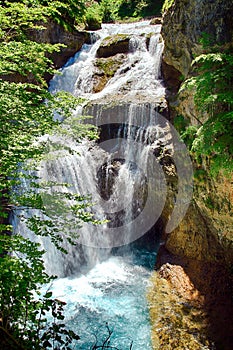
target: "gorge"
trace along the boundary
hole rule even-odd
[[[167,187],[162,166],[164,158],[170,159],[164,166],[172,179],[176,175],[171,159],[174,148],[170,123],[160,113],[166,112],[165,89],[162,82],[160,69],[163,44],[160,34],[161,25],[150,25],[148,20],[131,24],[105,24],[93,37],[93,44],[84,44],[82,48],[50,82],[50,90],[53,94],[60,90],[67,91],[88,101],[74,112],[74,117],[81,114],[94,116],[93,123],[101,127],[100,137],[97,144],[93,141],[85,141],[80,144],[75,144],[74,140],[70,140],[70,147],[79,154],[70,154],[70,150],[62,152],[62,156],[45,162],[38,174],[42,181],[49,181],[60,183],[68,183],[71,191],[84,195],[90,194],[92,200],[95,204],[92,210],[95,216],[102,220],[108,219],[109,223],[98,225],[84,224],[81,229],[73,224],[73,230],[78,230],[79,236],[75,246],[70,246],[63,236],[63,245],[69,254],[60,253],[46,238],[39,239],[39,243],[46,252],[44,256],[47,271],[60,277],[52,286],[54,296],[67,303],[67,324],[82,337],[75,347],[78,349],[86,349],[94,345],[97,337],[97,344],[107,336],[106,321],[109,329],[113,329],[112,346],[123,348],[144,349],[151,349],[149,315],[146,300],[146,290],[153,267],[162,228],[160,217],[167,197]],[[37,237],[30,232],[24,222],[14,218],[15,233],[22,233],[31,240],[38,241]],[[106,66],[108,72],[115,71],[104,86],[100,81]],[[188,158],[185,147],[180,144],[180,154]],[[118,53],[111,53],[111,45],[117,49]],[[157,162],[154,153],[158,156]]]
[[[10,211],[17,214],[10,219],[15,232],[32,242],[38,242],[45,253],[43,258],[47,273],[59,276],[50,286],[54,298],[65,302],[65,324],[81,337],[72,347],[81,350],[103,348],[146,350],[152,349],[230,350],[232,346],[232,256],[232,168],[231,149],[232,101],[228,95],[218,102],[218,93],[232,88],[231,62],[233,25],[231,21],[232,1],[175,0],[165,1],[162,18],[129,23],[104,23],[102,28],[93,32],[83,31],[68,32],[52,22],[47,23],[47,29],[30,32],[35,40],[44,43],[61,41],[68,45],[61,53],[53,53],[54,66],[63,68],[50,81],[51,73],[45,74],[52,97],[64,91],[83,99],[67,118],[55,112],[55,119],[63,124],[63,135],[48,136],[52,146],[47,148],[46,159],[36,174],[42,183],[51,183],[48,190],[49,196],[41,195],[43,207],[48,211],[42,215],[37,209],[36,214],[45,221],[54,210],[65,225],[59,235],[68,254],[57,250],[49,238],[35,235],[19,216],[31,217],[35,212],[17,204],[11,206]],[[64,182],[70,194],[90,195],[91,207],[84,206],[83,217],[91,212],[96,223],[78,221],[74,215],[61,208],[56,198],[56,191],[63,191]],[[67,131],[79,125],[78,129],[87,123],[98,126],[99,140],[80,140],[78,136],[67,137]],[[215,73],[215,83],[207,81],[201,86],[196,78],[201,77],[202,60],[210,54],[213,59],[206,72]],[[226,157],[230,173],[226,174],[221,164],[217,177],[212,170],[215,160]],[[193,146],[200,144],[200,136],[208,127],[211,135],[204,143],[205,147],[196,155]],[[6,350],[4,331],[4,314],[0,312],[0,337],[4,339],[0,349]],[[208,108],[201,110],[207,87],[212,91],[211,83],[214,92],[206,103]],[[219,62],[224,62],[228,72],[219,77]],[[75,236],[75,245],[70,245],[66,231]],[[13,78],[21,84],[26,80],[16,73]],[[24,189],[31,189],[27,177],[22,181]],[[23,163],[19,151],[13,159]],[[46,295],[49,286],[44,286],[41,291]],[[71,208],[74,203],[71,198],[67,202]],[[57,150],[52,147],[58,140],[59,146]],[[215,147],[215,140],[220,140],[219,148]],[[38,89],[34,87],[27,88],[31,92]],[[1,248],[1,257],[7,249]],[[6,269],[3,263],[3,280]],[[223,116],[218,119],[219,110]]]

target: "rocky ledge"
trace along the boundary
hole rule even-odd
[[[105,38],[97,51],[97,57],[103,57],[105,58],[113,56],[119,53],[128,53],[129,51],[129,47],[130,35],[124,34],[117,34],[110,37]]]
[[[232,291],[230,287],[233,278],[229,278],[229,272],[223,264],[210,263],[193,259],[182,258],[169,252],[164,246],[162,246],[157,261],[157,270],[152,277],[152,286],[149,292],[148,297],[150,305],[150,312],[153,326],[152,331],[152,337],[154,349],[162,349],[166,350],[183,349],[197,350],[202,349],[223,349],[232,350],[233,334]]]

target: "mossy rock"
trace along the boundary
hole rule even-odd
[[[97,57],[102,58],[100,57],[105,58],[113,56],[119,53],[128,53],[129,51],[129,41],[131,36],[130,36],[126,34],[118,34],[110,37],[110,36],[105,38],[97,51]]]
[[[113,57],[103,58],[97,58],[95,62],[96,71],[93,78],[94,83],[94,87],[93,88],[94,92],[101,92],[109,80],[113,77],[116,72],[125,61],[126,59],[126,55],[124,54],[118,54]]]
[[[105,58],[97,58],[95,62],[95,66],[106,75],[109,77],[112,77],[126,59],[126,56],[123,54],[118,54],[113,57]]]
[[[153,18],[150,22],[150,25],[161,25],[163,21],[162,18],[163,17],[157,17]]]

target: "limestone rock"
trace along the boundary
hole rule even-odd
[[[117,54],[112,57],[102,58],[97,58],[95,62],[95,66],[96,68],[95,73],[93,77],[93,91],[95,92],[101,92],[109,80],[113,77],[116,72],[126,60],[126,55],[124,54]]]
[[[232,318],[231,314],[232,304],[231,298],[232,292],[232,277],[229,272],[233,262],[233,180],[220,174],[217,179],[212,179],[208,172],[210,159],[202,157],[202,169],[195,164],[194,195],[193,200],[183,220],[177,228],[165,237],[165,250],[161,248],[158,257],[159,266],[165,264],[160,271],[159,275],[169,296],[173,293],[186,298],[185,292],[188,279],[184,278],[182,268],[167,265],[167,263],[181,266],[196,290],[204,297],[204,307],[207,313],[207,318],[203,318],[203,322],[207,322],[208,334],[215,343],[209,347],[212,348],[232,349]],[[194,102],[195,89],[187,89],[181,81],[192,75],[191,63],[195,55],[198,55],[204,51],[200,41],[203,32],[207,34],[213,43],[232,43],[233,23],[231,19],[233,7],[232,0],[198,0],[200,1],[174,0],[172,5],[164,15],[162,32],[165,46],[162,68],[167,87],[171,116],[181,115],[187,120],[191,126],[201,125],[199,118],[199,112]],[[155,349],[190,349],[210,348],[197,345],[187,334],[192,334],[192,330],[178,335],[176,327],[183,329],[183,316],[182,310],[177,309],[177,300],[173,304],[168,300],[169,310],[162,320],[156,321],[154,329],[155,335]],[[156,278],[157,294],[154,289],[154,300],[158,299],[161,291],[159,282]],[[188,343],[183,344],[174,340],[173,337],[181,338]],[[165,222],[170,212],[165,209],[163,213]],[[169,334],[162,333],[161,329],[167,327]],[[166,316],[172,320],[171,327],[166,320]],[[176,258],[175,262],[170,257],[171,252]],[[208,117],[207,115],[202,115],[202,122]],[[156,315],[163,311],[162,306]],[[177,319],[182,319],[180,324]]]
[[[78,50],[80,50],[83,44],[90,42],[90,38],[91,34],[84,31],[80,32],[76,30],[74,30],[71,32],[66,31],[62,26],[52,21],[50,21],[44,25],[46,29],[42,30],[31,30],[30,35],[30,39],[42,43],[49,43],[53,44],[60,43],[66,45],[66,47],[63,47],[59,53],[53,53],[51,57],[54,63],[55,68],[59,68],[63,66],[67,62],[68,58],[72,57]]]
[[[211,263],[200,261],[193,259],[182,258],[169,252],[163,245],[157,260],[158,271],[154,272],[151,280],[152,284],[148,295],[152,328],[152,333],[153,349],[160,349],[169,350],[178,349],[196,350],[203,349],[210,350],[217,348],[227,350],[232,348],[232,327],[233,323],[232,304],[231,296],[232,292],[229,286],[232,281],[232,276],[230,276],[227,268],[218,263]]]
[[[233,263],[233,207],[232,203],[233,193],[233,187],[230,181],[220,174],[217,180],[212,179],[201,181],[200,176],[196,181],[194,198],[184,218],[178,227],[167,236],[165,245],[167,249],[174,254],[184,257],[193,258],[201,261],[218,262],[230,267]]]
[[[171,264],[167,264],[162,266],[158,272],[154,272],[151,280],[153,285],[149,290],[148,296],[152,329],[152,341],[153,349],[169,350],[180,349],[188,349],[193,350],[206,349],[210,349],[210,345],[207,334],[207,324],[206,315],[202,307],[203,298],[196,289],[182,266]]]
[[[198,0],[200,1],[192,0],[174,0],[172,6],[164,13],[163,20],[162,34],[165,42],[164,56],[164,60],[167,64],[172,66],[177,70],[185,77],[188,75],[191,62],[195,55],[201,54],[202,48],[200,41],[203,33],[207,34],[212,39],[218,43],[223,43],[231,40],[233,32],[232,17],[233,5],[232,0],[214,0]]]
[[[221,261],[229,265],[233,262],[233,210],[232,205],[233,187],[230,179],[226,179],[222,174],[214,181],[208,174],[208,158],[202,165],[203,169],[195,169],[195,186],[194,201],[191,205],[183,221],[178,228],[167,237],[166,247],[175,254],[200,260]],[[165,43],[163,67],[164,77],[171,92],[175,93],[179,85],[179,74],[186,76],[191,74],[191,63],[193,56],[203,50],[199,43],[203,31],[210,36],[214,42],[219,43],[229,42],[232,40],[233,26],[230,16],[233,5],[231,0],[221,1],[201,0],[197,1],[191,0],[174,0],[173,5],[165,12],[162,32]],[[181,115],[188,120],[190,125],[200,126],[199,113],[194,102],[195,89],[189,89],[183,84],[180,88],[178,94],[170,96],[169,102],[172,115]],[[208,116],[202,115],[203,123]],[[204,179],[201,172],[205,173]]]
[[[129,35],[121,34],[117,34],[110,37],[105,38],[105,39],[102,43],[97,51],[97,56],[100,57],[104,57],[104,58],[113,56],[119,53],[128,53],[129,51],[129,43],[130,37]]]

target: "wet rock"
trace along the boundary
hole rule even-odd
[[[163,21],[161,17],[157,17],[153,18],[150,22],[150,25],[160,25],[164,22]]]
[[[95,65],[96,69],[93,78],[93,91],[95,92],[99,92],[103,90],[109,80],[113,77],[116,72],[126,60],[126,55],[124,54],[116,54],[115,56],[106,58],[97,58],[95,62]]]
[[[97,57],[110,57],[115,55],[119,53],[128,53],[129,51],[129,44],[130,36],[126,34],[117,34],[110,37],[107,37],[102,43],[97,51]]]

